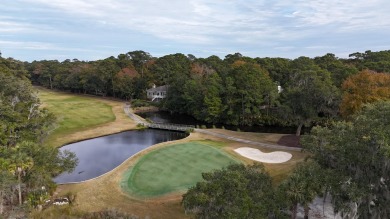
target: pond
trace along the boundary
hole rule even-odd
[[[204,125],[208,128],[212,128],[213,124],[209,124],[196,119],[192,117],[187,115],[174,113],[172,114],[168,112],[162,111],[155,112],[141,112],[136,114],[150,120],[157,123],[165,123],[184,124],[189,125],[200,126]],[[215,128],[219,128],[223,127],[229,130],[236,131],[238,130],[248,132],[276,133],[285,134],[295,134],[296,127],[292,127],[270,126],[260,126],[256,125],[252,126],[238,126],[222,124],[215,124]],[[302,133],[304,133],[304,129],[303,131]]]
[[[97,177],[114,169],[131,156],[155,144],[185,138],[187,134],[179,132],[161,130],[148,129],[140,131],[134,130],[87,140],[74,143],[61,147],[60,150],[68,150],[75,153],[79,161],[78,165],[72,173],[64,173],[54,178],[54,181],[59,184],[75,182],[79,182]]]

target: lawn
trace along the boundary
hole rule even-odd
[[[57,119],[57,128],[49,136],[45,142],[46,144],[58,147],[65,143],[81,140],[86,138],[95,137],[106,134],[111,134],[110,130],[102,130],[102,126],[113,122],[117,120],[117,114],[123,114],[123,103],[121,102],[106,100],[93,97],[71,94],[60,92],[55,92],[47,89],[39,88],[38,90],[40,99],[43,107],[47,108],[50,112],[54,113]],[[88,130],[95,129],[100,129],[99,132],[89,133],[84,132]],[[115,132],[120,131],[125,128],[121,127],[121,129]],[[127,118],[128,122],[132,120]],[[122,120],[127,117],[123,116]],[[115,107],[120,109],[114,109]]]
[[[137,162],[133,168],[129,170],[132,173],[124,175],[129,175],[125,181],[127,184],[125,189],[132,195],[138,197],[150,197],[163,195],[174,192],[185,191],[202,179],[201,173],[219,169],[233,163],[238,163],[240,162],[227,153],[219,149],[207,141],[196,141],[192,142],[171,145],[152,152],[144,156]]]

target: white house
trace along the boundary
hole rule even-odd
[[[279,84],[277,87],[278,93],[280,93],[284,90],[283,89]]]
[[[152,101],[158,101],[162,99],[166,98],[167,93],[168,89],[168,85],[167,85],[156,87],[154,84],[152,88],[147,90],[147,98],[151,100]]]

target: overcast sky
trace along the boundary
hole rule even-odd
[[[237,52],[249,57],[274,57],[295,58],[301,56],[313,57],[333,53],[340,57],[348,57],[349,53],[357,52],[386,50],[390,49],[390,0],[187,0],[18,0],[2,0],[0,8],[0,48],[3,57],[11,57],[25,61],[48,59],[57,59],[61,61],[65,59],[96,60],[136,50],[143,50],[157,57],[175,53],[192,54],[198,57],[207,57],[215,54],[220,57]]]

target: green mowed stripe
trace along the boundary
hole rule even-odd
[[[150,153],[141,158],[131,170],[131,173],[127,181],[127,188],[132,195],[146,197],[162,195],[172,192],[185,190],[202,180],[201,172],[209,172],[213,170],[228,166],[230,164],[240,162],[221,150],[199,142],[189,142],[191,143],[178,144],[157,150]]]
[[[112,107],[109,105],[93,98],[74,96],[66,94],[44,91],[46,90],[39,90],[39,96],[41,100],[50,111],[55,114],[58,119],[58,128],[51,134],[50,138],[55,138],[56,136],[76,132],[82,130],[86,128],[91,127],[110,122],[115,120],[115,116],[112,111]]]

